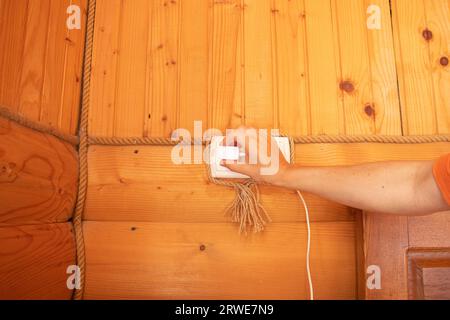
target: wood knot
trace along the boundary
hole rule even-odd
[[[339,86],[341,88],[339,89],[348,93],[350,93],[354,91],[354,86],[352,82],[348,81],[342,81]]]
[[[424,31],[423,29],[422,35],[425,40],[428,41],[432,40],[433,36],[433,34],[431,30],[427,29],[425,29]]]
[[[13,182],[17,179],[18,175],[17,171],[15,170],[16,168],[16,164],[14,163],[0,162],[0,182]]]
[[[200,251],[205,251],[206,250],[206,246],[203,244],[201,244],[199,248]]]
[[[440,64],[445,67],[448,66],[449,62],[449,61],[448,57],[444,56],[440,58]]]
[[[367,104],[364,108],[364,112],[365,112],[367,116],[372,117],[374,116],[375,112],[373,105],[369,104]]]

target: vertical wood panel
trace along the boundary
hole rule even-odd
[[[365,9],[373,4],[378,6],[381,10],[381,29],[367,30],[369,54],[371,73],[371,83],[373,94],[372,109],[375,124],[374,133],[389,135],[401,135],[402,131],[401,114],[397,78],[393,36],[392,29],[392,24],[390,12],[390,4],[388,0],[365,0]]]
[[[430,49],[430,62],[432,74],[434,95],[436,107],[437,127],[437,132],[443,134],[450,133],[450,68],[449,64],[450,56],[450,2],[447,0],[424,0],[428,28],[433,32],[433,40],[429,43]]]
[[[244,12],[244,36],[245,68],[245,121],[246,125],[264,128],[269,128],[278,127],[273,94],[273,51],[272,34],[273,30],[272,19],[272,15],[276,13],[272,11],[271,0],[244,0],[245,11]]]
[[[27,19],[26,25],[27,25],[22,61],[23,61],[21,73],[20,89],[19,94],[20,98],[19,107],[19,112],[24,115],[32,119],[41,120],[41,104],[43,84],[43,73],[45,69],[46,50],[47,46],[50,6],[50,0],[29,0]],[[21,39],[16,39],[16,41],[21,41]]]
[[[194,121],[203,121],[203,128],[207,128],[208,90],[208,36],[210,31],[209,18],[210,9],[208,11],[209,1],[183,0],[181,3],[181,14],[180,19],[181,27],[180,34],[179,61],[174,61],[174,63],[179,63],[179,100],[178,127],[187,129],[193,132]]]
[[[55,1],[50,1],[46,47],[45,57],[43,63],[44,68],[43,73],[42,96],[40,108],[40,120],[49,125],[55,127],[60,127],[59,120],[63,112],[61,109],[63,99],[64,75],[64,71],[66,67],[66,61],[68,37],[68,28],[65,26],[67,17],[66,10],[70,4],[70,0],[59,0]]]
[[[306,56],[306,30],[304,8],[304,0],[286,1],[288,0],[274,0],[275,20],[276,58],[274,62],[276,66],[276,83],[279,111],[279,127],[282,132],[293,136],[306,135],[310,134],[310,110],[307,81],[309,77]]]
[[[152,2],[152,16],[150,28],[151,37],[150,35],[151,43],[150,51],[151,59],[150,80],[148,84],[147,82],[149,99],[148,104],[149,111],[147,116],[145,133],[150,136],[161,137],[170,137],[171,132],[177,127],[178,96],[177,94],[179,86],[178,77],[179,68],[178,57],[178,48],[180,1],[174,1],[158,0]]]
[[[236,78],[234,87],[233,102],[233,115],[231,118],[231,122],[230,126],[233,128],[237,127],[243,124],[245,120],[245,59],[244,26],[244,17],[245,7],[244,0],[239,0],[239,6],[241,11],[240,16],[240,24],[238,30],[237,38],[236,59]]]
[[[81,12],[81,30],[69,30],[67,35],[66,44],[65,67],[63,81],[62,100],[58,119],[59,127],[71,133],[78,133],[78,121],[79,117],[81,93],[82,75],[86,28],[84,27],[87,19],[87,0],[71,0],[71,4],[80,6]]]
[[[402,110],[404,134],[437,134],[437,127],[436,110],[432,83],[429,46],[427,41],[424,36],[424,31],[427,29],[424,4],[423,0],[398,0],[393,2],[394,34],[396,45],[396,56],[399,75],[400,95]]]
[[[114,136],[143,136],[146,95],[147,52],[149,25],[149,8],[150,2],[145,0],[124,0],[121,12],[120,30],[119,37],[119,58],[117,69],[115,95],[115,101]]]
[[[377,299],[381,300],[386,299],[400,299],[404,300],[408,298],[407,286],[407,280],[406,251],[409,245],[408,238],[408,217],[398,217],[382,215],[378,213],[365,213],[365,243],[367,244],[366,253],[366,268],[372,265],[380,267],[381,276],[381,290],[375,289],[371,290],[366,287],[366,299],[372,300]]]
[[[344,117],[342,103],[339,93],[340,72],[339,68],[338,59],[339,50],[336,46],[335,33],[333,29],[333,22],[330,1],[326,0],[305,1],[306,27],[307,49],[309,73],[309,88],[311,112],[311,134],[335,134],[344,133]]]
[[[365,14],[366,10],[363,1],[345,0],[334,0],[332,2],[339,45],[341,65],[341,93],[343,96],[345,120],[345,134],[370,134],[375,133],[375,128],[374,118],[372,113],[367,114],[366,106],[371,106],[373,100],[371,83],[370,78],[371,73],[369,61]]]
[[[209,99],[208,103],[209,109],[209,123],[211,127],[220,129],[223,133],[225,129],[230,128],[241,122],[241,114],[235,111],[235,103],[241,99],[236,89],[241,78],[242,69],[239,64],[240,60],[240,53],[239,49],[242,39],[240,36],[243,18],[241,6],[241,0],[227,1],[222,2],[212,1],[212,33],[210,47],[209,76]]]
[[[2,17],[0,37],[1,48],[0,53],[0,104],[20,113],[31,119],[57,128],[66,133],[75,134],[77,130],[82,67],[86,16],[86,0],[44,0],[40,1],[30,0],[15,1],[11,0],[2,0],[0,5]],[[66,20],[69,16],[66,11],[70,4],[80,5],[81,11],[81,29],[68,30]]]
[[[24,47],[24,40],[26,31],[28,11],[28,1],[4,0],[0,2],[0,93],[0,104],[7,106],[16,111],[18,109],[19,101],[20,73],[23,63],[22,55]],[[21,38],[21,41],[16,40]]]
[[[96,10],[92,64],[90,109],[89,116],[89,132],[91,135],[104,136],[113,136],[114,132],[114,112],[116,104],[116,86],[117,68],[119,53],[119,45],[120,19],[123,1],[119,0],[97,0],[96,6]]]

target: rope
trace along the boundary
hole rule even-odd
[[[28,128],[42,133],[51,135],[60,139],[72,145],[76,146],[79,144],[79,140],[77,136],[72,135],[64,133],[57,129],[47,125],[29,119],[25,117],[13,112],[9,108],[0,105],[0,116],[6,119],[14,122],[20,125]]]
[[[79,181],[77,202],[75,212],[73,218],[73,222],[75,233],[77,262],[80,272],[80,288],[74,291],[73,299],[80,300],[83,298],[85,282],[85,267],[86,269],[84,240],[82,226],[82,222],[88,183],[88,161],[87,157],[88,151],[88,117],[90,93],[90,84],[92,61],[92,53],[96,0],[89,0],[88,5],[88,16],[85,43],[83,71],[83,80],[82,99],[79,134],[80,138],[79,151]]]
[[[180,141],[173,140],[170,138],[148,137],[142,137],[138,138],[130,137],[129,138],[123,137],[89,137],[88,140],[90,145],[97,145],[120,146],[132,146],[141,145],[164,146],[174,146],[180,143]],[[206,143],[200,139],[199,140],[187,141],[182,140],[181,142],[188,144],[201,145],[205,145]]]
[[[301,136],[292,138],[295,144],[324,144],[347,143],[345,144],[354,143],[372,143],[395,144],[419,144],[443,142],[450,142],[450,135],[439,135],[417,136],[399,136],[377,135],[357,135],[351,136],[338,135],[334,136],[330,135],[318,135],[316,136]]]
[[[406,144],[422,144],[429,143],[450,142],[450,135],[436,135],[414,136],[398,136],[376,135],[320,135],[313,136],[303,136],[291,137],[293,144],[335,144],[340,143],[344,144],[361,143]],[[155,146],[173,146],[180,143],[169,138],[147,137],[89,137],[88,141],[90,145],[128,146],[140,145],[144,146],[148,145]],[[185,143],[206,145],[207,143],[200,140],[191,141],[185,141]]]

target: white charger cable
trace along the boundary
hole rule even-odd
[[[307,229],[307,243],[306,262],[306,266],[308,279],[310,296],[310,300],[314,300],[314,292],[311,274],[310,265],[310,259],[311,237],[311,232],[309,215],[309,211],[305,200],[303,196],[300,191],[297,190],[297,194],[298,194],[303,204],[305,210]]]

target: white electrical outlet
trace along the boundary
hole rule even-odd
[[[210,163],[211,173],[214,178],[242,179],[249,178],[250,177],[232,171],[225,167],[220,164],[222,160],[241,160],[245,157],[245,153],[237,147],[223,146],[222,144],[225,138],[226,137],[220,136],[216,136],[212,138],[210,145]],[[285,159],[290,163],[290,145],[288,137],[273,137]]]

